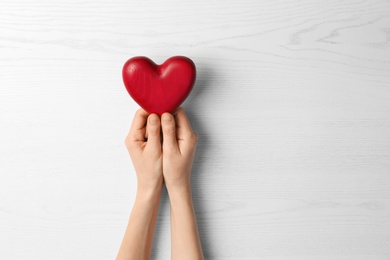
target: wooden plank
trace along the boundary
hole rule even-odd
[[[194,198],[201,237],[206,259],[333,260],[384,260],[390,257],[390,1],[257,1],[253,0],[233,1],[118,1],[45,1],[1,0],[0,7],[0,259],[113,259],[117,252],[135,196],[136,178],[123,142],[137,106],[129,97],[122,83],[121,70],[125,61],[132,56],[145,55],[160,63],[172,55],[186,55],[196,62],[198,77],[194,90],[184,106],[200,138],[192,178]],[[153,259],[168,259],[170,255],[169,228],[169,201],[164,193],[156,229]]]

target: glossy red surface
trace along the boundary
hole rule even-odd
[[[122,73],[124,83],[129,94],[143,109],[150,113],[155,113],[161,115],[165,112],[172,112],[187,98],[191,91],[195,82],[196,76],[196,70],[194,62],[187,57],[179,56],[174,56],[165,61],[162,65],[156,65],[153,61],[146,57],[134,57],[128,60],[124,65]]]

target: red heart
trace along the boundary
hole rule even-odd
[[[196,74],[196,70],[195,65],[191,59],[181,56],[176,56],[168,59],[161,65],[156,65],[153,61],[146,57],[134,57],[128,60],[124,65],[122,73],[124,83],[129,94],[143,109],[150,113],[155,113],[161,115],[165,112],[173,112],[189,95],[195,82]]]

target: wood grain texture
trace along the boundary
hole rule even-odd
[[[121,75],[122,66],[129,57],[144,55],[161,64],[169,56],[182,55],[192,58],[197,66],[197,83],[184,106],[200,138],[193,173],[193,192],[202,242],[207,259],[332,260],[389,260],[390,254],[390,5],[389,0],[271,1],[244,0],[208,1],[171,0],[165,1],[89,1],[1,0],[0,9],[0,259],[113,259],[117,252],[135,196],[136,178],[123,142],[137,106],[131,101],[123,86]],[[169,259],[169,202],[165,193],[161,201],[152,259]]]

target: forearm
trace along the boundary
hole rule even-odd
[[[172,239],[171,243],[172,249],[172,260],[181,259],[204,259],[198,231],[195,213],[193,205],[191,190],[190,185],[189,186],[169,190],[169,194],[171,206],[171,235]]]
[[[117,258],[117,260],[126,259],[150,259],[154,230],[158,213],[158,209],[161,192],[161,188],[151,191],[145,191],[139,188],[137,194],[135,202],[130,216],[128,224]]]

